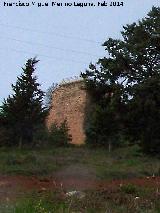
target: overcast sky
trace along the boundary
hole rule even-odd
[[[75,2],[92,2],[97,6],[91,7],[85,7],[81,8],[70,6],[72,7],[65,7],[64,2],[74,2],[74,0],[56,0],[64,5],[60,7],[52,6],[52,0],[41,1],[34,0],[35,4],[31,6],[32,0],[23,0],[19,2],[30,3],[29,7],[4,6],[5,3],[11,3],[15,2],[20,3],[16,0],[1,0],[0,5],[0,27],[1,31],[0,38],[0,75],[1,79],[0,84],[0,102],[10,94],[12,93],[11,87],[11,83],[15,84],[17,76],[21,74],[22,70],[21,69],[28,58],[36,56],[40,61],[37,67],[36,73],[38,80],[42,85],[42,89],[45,90],[54,82],[59,82],[64,79],[76,76],[79,76],[80,72],[85,70],[88,66],[90,62],[96,62],[98,58],[105,56],[105,52],[101,44],[110,37],[116,38],[120,38],[120,32],[124,24],[125,25],[134,22],[142,18],[151,10],[152,6],[160,6],[159,0],[124,0],[124,6],[114,7],[97,7],[98,0],[75,0]],[[44,3],[44,2],[48,3],[49,7],[38,7],[36,3]],[[110,4],[111,0],[106,0],[106,3]],[[98,2],[103,2],[102,0]]]

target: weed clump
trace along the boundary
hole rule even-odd
[[[134,185],[130,183],[129,184],[123,185],[120,187],[120,191],[125,193],[128,194],[134,194],[138,192],[137,186]]]

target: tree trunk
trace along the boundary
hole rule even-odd
[[[22,136],[20,136],[19,141],[19,146],[18,146],[20,150],[22,147]]]
[[[111,142],[110,140],[108,144],[108,149],[109,153],[110,153],[112,149]]]

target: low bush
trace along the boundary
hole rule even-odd
[[[51,126],[50,130],[49,131],[49,137],[48,135],[49,144],[51,145],[60,147],[61,146],[68,146],[70,141],[72,140],[71,137],[71,135],[69,134],[69,130],[66,119],[65,121],[61,123],[61,125],[56,124],[58,123],[53,123]]]
[[[129,183],[130,184],[122,185],[120,189],[121,189],[121,191],[127,194],[134,194],[138,191],[137,186],[134,185]]]

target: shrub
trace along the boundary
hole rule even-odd
[[[71,140],[71,136],[68,132],[69,130],[66,119],[64,122],[62,122],[59,126],[57,123],[53,123],[51,126],[49,133],[49,141],[50,145],[59,146],[67,146]]]
[[[128,194],[135,194],[137,191],[137,187],[135,185],[128,183],[130,184],[124,185],[121,186],[121,191]]]

